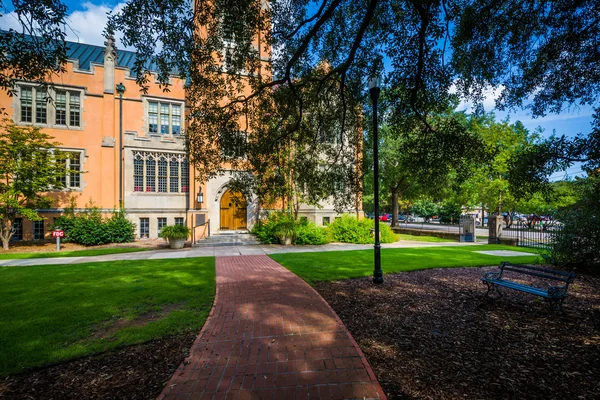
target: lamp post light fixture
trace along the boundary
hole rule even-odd
[[[122,142],[123,132],[123,95],[126,89],[123,83],[116,84],[116,90],[119,95],[119,159],[119,206],[121,209],[124,208],[123,192],[123,146]]]
[[[199,191],[197,195],[197,201],[200,205],[200,208],[203,202],[203,196],[202,189],[200,186]]]
[[[374,236],[374,260],[373,283],[376,284],[383,284],[383,273],[381,267],[381,251],[379,225],[379,172],[378,149],[378,119],[377,108],[380,91],[381,80],[378,76],[369,81],[369,91],[373,109],[373,152],[374,174],[374,221],[375,225]]]

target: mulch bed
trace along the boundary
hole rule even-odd
[[[488,399],[553,399],[600,398],[600,278],[580,274],[570,288],[563,312],[551,312],[542,299],[513,290],[503,289],[504,297],[494,300],[485,297],[486,289],[479,279],[488,268],[459,268],[420,271],[386,276],[383,286],[374,286],[369,278],[316,284],[316,288],[336,311],[365,353],[389,399],[450,399],[459,398]]]
[[[21,374],[0,379],[0,399],[34,399],[38,400],[53,399],[80,399],[155,399],[162,391],[164,386],[187,355],[197,334],[189,333],[138,345],[128,347]]]

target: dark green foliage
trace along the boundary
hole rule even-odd
[[[360,220],[353,216],[344,214],[341,218],[337,218],[333,223],[328,226],[331,240],[335,242],[362,244],[374,243],[374,238],[372,230],[374,229],[374,221],[369,219],[362,219]],[[397,241],[396,236],[388,225],[380,224],[380,243],[391,243]]]
[[[111,243],[124,243],[134,241],[135,224],[127,219],[124,211],[115,211],[112,217],[108,218],[103,218],[97,207],[90,206],[82,213],[76,216],[73,212],[68,212],[64,215],[57,218],[54,223],[52,229],[60,228],[65,231],[65,241],[76,243],[89,246]]]
[[[284,212],[275,212],[270,214],[266,220],[257,222],[253,228],[252,231],[262,243],[270,244],[279,243],[282,236],[287,235],[293,238],[296,236],[297,229],[300,223],[294,219],[292,214]]]
[[[446,201],[440,206],[439,211],[439,217],[442,223],[458,223],[462,212],[461,204],[457,204],[450,201]]]
[[[105,221],[106,229],[108,230],[110,237],[110,243],[120,243],[133,242],[135,239],[135,234],[134,234],[136,225],[132,222],[126,218],[124,210],[114,213],[112,217]]]
[[[438,214],[439,210],[437,206],[434,202],[429,199],[425,198],[421,198],[414,203],[411,209],[412,213],[424,218],[428,220],[435,215]]]
[[[585,179],[579,180],[577,183],[581,192],[581,198],[573,205],[561,209],[557,214],[557,218],[562,224],[562,229],[553,231],[554,246],[550,256],[552,262],[559,265],[583,267],[600,267],[600,176],[595,175]]]
[[[319,227],[303,218],[297,222],[291,213],[278,212],[269,214],[269,219],[256,223],[252,231],[261,242],[269,244],[279,243],[283,233],[291,235],[293,239],[292,243],[299,245],[322,245],[330,242],[355,243],[374,243],[373,235],[374,221],[367,219],[357,220],[354,216],[344,215],[340,218],[336,218],[334,222],[326,227]],[[397,241],[397,237],[388,225],[380,224],[380,239],[382,243],[391,243]]]
[[[172,239],[176,240],[179,239],[187,239],[190,234],[190,230],[187,226],[181,225],[169,225],[171,226],[166,226],[162,228],[160,233],[160,237],[167,239],[165,240]]]
[[[325,227],[317,227],[314,223],[308,222],[301,222],[297,228],[295,244],[300,245],[321,245],[329,243],[328,236],[328,229]]]

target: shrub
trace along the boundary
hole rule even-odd
[[[302,245],[320,245],[329,243],[328,236],[328,229],[324,227],[317,227],[314,223],[308,223],[299,225],[297,231],[297,236],[295,244]]]
[[[97,207],[93,207],[90,203],[82,214],[78,215],[71,213],[58,217],[53,224],[52,229],[59,228],[65,230],[65,241],[76,243],[88,246],[98,245],[110,243],[119,243],[130,242],[134,240],[135,224],[126,219],[124,211],[115,211],[112,217],[104,220]]]
[[[114,213],[113,216],[105,221],[106,228],[110,236],[109,243],[122,243],[133,242],[135,239],[135,229],[136,225],[125,217],[125,212],[121,210],[121,211]]]
[[[554,244],[549,256],[551,262],[560,266],[569,267],[600,268],[600,200],[600,176],[592,175],[587,178],[576,181],[577,187],[581,198],[573,205],[562,208],[557,214],[557,219],[562,225],[562,229],[549,232]]]
[[[359,220],[355,217],[350,215],[344,215],[340,218],[335,219],[333,223],[328,226],[331,241],[337,242],[348,243],[363,244],[374,243],[374,237],[372,231],[374,228],[374,220],[366,219]],[[380,243],[391,243],[397,241],[397,237],[388,225],[380,224]]]
[[[295,231],[299,223],[294,218],[291,214],[283,212],[275,212],[270,214],[266,221],[260,221],[253,227],[252,231],[261,242],[268,244],[279,243],[281,235],[282,235],[284,230],[289,232],[290,230]]]
[[[179,239],[187,239],[190,233],[190,229],[186,226],[182,225],[171,225],[167,226],[164,226],[161,230],[160,236],[164,238],[165,240],[170,239],[176,240]]]

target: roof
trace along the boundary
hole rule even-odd
[[[67,48],[66,55],[68,60],[78,60],[79,70],[84,70],[91,71],[91,63],[103,65],[104,61],[105,47],[101,46],[87,44],[68,41],[65,41]],[[135,51],[117,50],[117,66],[127,68],[133,70],[134,65],[137,58]],[[156,63],[150,62],[145,66],[148,71],[154,72],[158,71],[158,67]],[[10,32],[0,28],[0,35],[4,35]],[[31,40],[30,35],[24,35],[26,40]],[[175,69],[171,74],[178,74]]]
[[[90,70],[90,63],[103,64],[104,59],[105,47],[81,43],[78,43],[67,41],[67,58],[71,60],[78,60],[80,70]],[[136,58],[136,53],[134,52],[123,50],[117,50],[117,66],[133,69]],[[159,68],[154,64],[150,64],[147,69],[151,71],[155,71]]]

